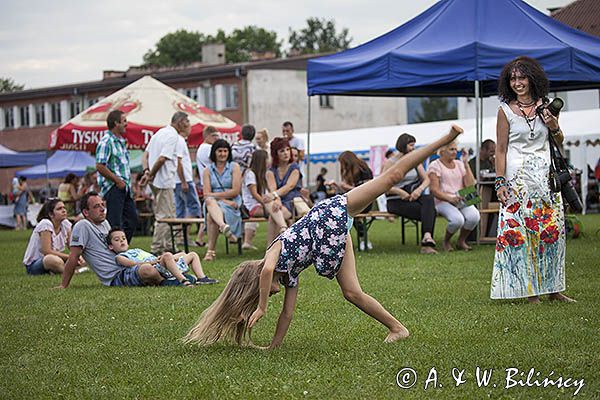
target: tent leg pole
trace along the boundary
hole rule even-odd
[[[308,96],[308,110],[307,133],[307,137],[306,160],[306,186],[310,191],[310,158],[311,150],[310,142],[311,122],[311,98],[312,97]]]
[[[480,193],[480,164],[479,153],[481,145],[480,135],[481,135],[480,123],[481,117],[481,109],[482,105],[480,102],[480,83],[477,79],[474,84],[475,98],[476,116],[475,120],[476,128],[476,147],[475,151],[476,163],[475,161],[476,167],[475,175],[476,183],[476,187],[477,193]],[[480,244],[480,238],[482,229],[486,229],[480,225],[477,230],[476,239],[477,246]]]

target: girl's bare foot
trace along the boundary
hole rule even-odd
[[[391,343],[397,341],[401,339],[405,339],[409,337],[409,332],[406,328],[402,326],[400,329],[391,331],[385,339],[384,342],[387,343]]]
[[[528,300],[530,304],[539,304],[541,302],[539,296],[531,296],[533,297],[528,297]]]
[[[470,246],[465,242],[457,242],[457,248],[465,251],[469,251],[472,250],[472,247]]]
[[[576,302],[576,300],[568,297],[561,293],[554,293],[549,295],[549,299],[552,300],[560,301],[565,302]]]

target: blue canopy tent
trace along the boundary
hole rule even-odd
[[[56,151],[52,156],[47,159],[47,164],[39,165],[16,172],[16,176],[23,176],[29,179],[44,178],[60,178],[65,176],[69,173],[73,173],[79,176],[83,176],[86,172],[87,168],[95,165],[95,158],[88,153],[80,151]]]
[[[551,82],[551,90],[568,90],[600,87],[600,39],[567,26],[547,16],[520,0],[442,0],[418,16],[392,31],[358,47],[331,55],[308,60],[307,73],[308,95],[425,96],[487,96],[496,94],[496,83],[502,66],[517,56],[526,55],[537,59],[543,66]],[[477,81],[480,87],[476,92]]]
[[[46,152],[18,152],[10,149],[0,144],[0,167],[4,168],[7,167],[16,167],[34,165],[45,163],[46,159]]]
[[[600,88],[600,39],[569,27],[547,16],[520,0],[441,0],[418,16],[392,31],[358,47],[335,54],[309,60],[307,67],[308,96],[322,95],[375,96],[463,96],[476,98],[477,147],[480,143],[482,132],[482,96],[496,95],[498,75],[505,64],[516,56],[527,55],[537,59],[543,66],[550,80],[552,91]],[[310,151],[310,102],[309,98],[308,119],[308,147]]]

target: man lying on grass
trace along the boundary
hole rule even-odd
[[[67,288],[78,265],[79,256],[83,256],[88,265],[96,274],[103,285],[108,286],[141,286],[166,284],[167,282],[161,275],[150,263],[128,267],[121,266],[116,262],[115,255],[107,246],[106,238],[111,228],[106,218],[106,208],[103,199],[95,192],[89,192],[81,198],[82,212],[85,218],[77,223],[73,228],[71,238],[69,259],[65,265],[62,283],[56,288]]]

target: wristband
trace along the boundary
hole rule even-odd
[[[506,178],[503,176],[497,176],[495,179],[495,190],[497,191],[501,188],[506,186]]]

